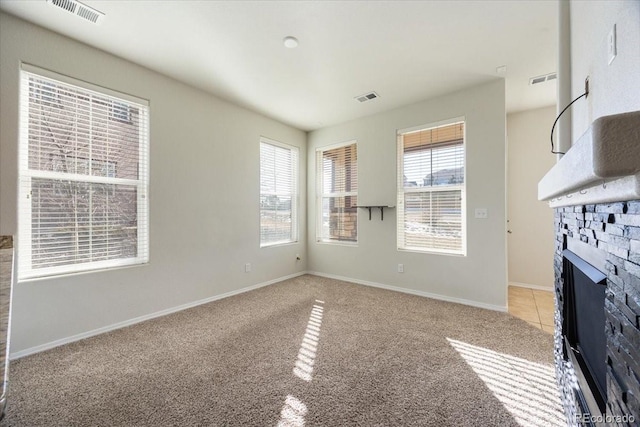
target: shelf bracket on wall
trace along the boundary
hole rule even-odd
[[[381,217],[381,221],[383,221],[384,217],[384,208],[393,208],[396,206],[378,205],[363,205],[361,206],[357,206],[357,208],[363,208],[368,209],[369,215],[369,220],[373,219],[372,218],[372,209],[374,208],[378,208],[380,209]]]

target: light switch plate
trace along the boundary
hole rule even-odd
[[[617,55],[617,50],[616,29],[616,25],[614,24],[608,35],[607,43],[608,47],[608,63],[610,66]]]

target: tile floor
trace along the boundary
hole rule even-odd
[[[552,291],[544,291],[514,286],[508,286],[508,309],[509,313],[516,317],[523,319],[532,325],[552,334],[554,330],[554,296]]]

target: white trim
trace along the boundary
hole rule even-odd
[[[333,246],[356,247],[358,247],[358,242],[356,242],[341,240],[332,241],[328,240],[318,240],[313,243],[320,244],[321,244]]]
[[[10,354],[10,360],[14,360],[87,338],[136,324],[145,321],[164,316],[218,300],[247,292],[283,281],[307,274],[306,271],[296,273],[292,274],[256,284],[232,291],[162,310],[92,330],[39,345],[15,352]]]
[[[45,281],[62,277],[69,277],[81,275],[106,272],[117,269],[123,269],[145,267],[147,267],[151,264],[148,261],[143,263],[134,263],[130,264],[113,266],[93,269],[73,271],[68,272],[59,274],[32,277],[18,280],[16,278],[16,283],[23,283],[32,282],[30,283]],[[17,273],[17,267],[16,270]]]
[[[308,271],[307,274],[339,280],[361,285],[379,288],[428,298],[471,306],[501,312],[507,312],[507,305],[503,306],[483,303],[475,301],[458,298],[437,294],[389,285],[342,276],[311,271]]]
[[[403,192],[406,194],[409,193],[422,193],[427,192],[431,193],[438,192],[447,192],[460,190],[464,190],[464,185],[437,185],[439,186],[434,186],[430,188],[426,186],[420,187],[410,187],[404,188]]]
[[[85,90],[93,92],[101,96],[105,96],[118,99],[123,99],[129,102],[145,107],[149,107],[149,101],[143,98],[133,95],[105,87],[92,83],[55,72],[47,69],[32,65],[28,63],[22,62],[21,65],[21,70],[37,77],[43,78],[51,80],[56,80],[68,84],[80,87]]]
[[[258,185],[261,199],[263,195],[271,195],[282,196],[291,198],[291,233],[289,239],[275,242],[263,242],[262,237],[262,206],[259,206],[260,217],[258,226],[259,230],[259,249],[288,244],[294,244],[299,242],[299,223],[300,181],[301,177],[299,172],[300,166],[300,148],[297,146],[277,141],[264,136],[260,136],[259,141],[260,172]],[[287,194],[282,192],[262,192],[262,146],[263,144],[290,151],[292,163],[291,174],[291,180],[292,184],[291,193]]]
[[[640,198],[640,172],[634,175],[611,179],[604,179],[596,185],[581,190],[555,197],[549,200],[548,205],[552,208],[585,204],[593,204],[617,202],[621,201],[636,200]]]
[[[326,193],[322,194],[322,197],[325,198],[345,197],[356,196],[357,198],[357,191],[350,191],[346,192],[336,192]]]
[[[17,176],[18,184],[17,193],[17,222],[18,228],[17,239],[14,243],[15,252],[14,253],[16,260],[19,258],[29,260],[28,269],[31,269],[32,250],[30,242],[32,241],[32,228],[31,220],[27,221],[26,218],[32,219],[31,194],[26,190],[31,188],[31,176],[24,176],[25,182],[23,182],[21,173],[28,170],[28,127],[29,119],[27,111],[23,106],[28,105],[29,99],[29,92],[22,83],[23,76],[20,72],[19,93],[20,93],[19,116],[18,165]],[[16,279],[18,276],[18,265],[16,262]],[[29,242],[27,245],[22,242]]]
[[[545,286],[532,284],[517,282],[509,281],[508,284],[510,286],[525,288],[544,291],[554,292],[554,286],[549,287]]]
[[[264,143],[276,146],[282,148],[291,150],[292,149],[300,150],[299,149],[299,147],[291,144],[281,142],[262,135],[261,134],[259,143]]]
[[[417,247],[406,246],[402,248],[397,248],[397,251],[402,252],[422,253],[427,254],[440,255],[453,256],[466,257],[466,253],[459,252],[445,249],[438,249],[430,248],[428,249]]]
[[[357,144],[357,139],[352,139],[344,142],[336,143],[324,146],[318,147],[317,146],[315,150],[317,154],[319,152],[327,151],[348,146],[355,144]]]
[[[466,257],[468,252],[467,243],[468,238],[467,213],[467,184],[468,180],[467,167],[467,127],[466,116],[461,116],[428,124],[397,130],[396,137],[396,161],[397,177],[396,200],[397,207],[396,230],[396,250],[420,253],[432,253],[446,255]],[[462,145],[463,149],[463,171],[464,175],[462,184],[442,186],[425,186],[413,188],[404,186],[404,156],[405,150],[403,137],[408,134],[414,133],[419,131],[439,128],[462,123],[463,127]],[[433,248],[417,248],[407,247],[404,217],[404,203],[406,194],[431,194],[441,191],[460,191],[461,203],[461,251],[440,250]]]
[[[358,165],[358,143],[357,138],[349,141],[316,148],[315,153],[315,162],[316,168],[315,172],[316,188],[316,237],[315,241],[318,243],[333,244],[344,244],[358,246],[359,225],[360,227],[359,213],[356,214],[356,241],[338,240],[326,239],[322,234],[323,228],[323,202],[324,198],[348,197],[358,197],[358,191],[324,193],[324,175],[323,152],[355,145],[356,151],[356,175],[358,175],[357,169]]]
[[[402,129],[397,129],[397,135],[400,136],[406,134],[413,133],[419,131],[427,129],[425,128],[432,129],[452,125],[460,123],[465,123],[466,119],[466,116],[459,116],[459,117],[437,121],[428,124],[420,125]]]
[[[24,63],[22,63],[20,74],[20,129],[19,146],[18,231],[18,281],[29,279],[62,275],[78,272],[147,263],[149,259],[149,207],[148,203],[150,126],[149,121],[149,101],[124,94]],[[29,165],[29,138],[27,130],[30,123],[28,109],[32,99],[28,89],[31,79],[46,81],[57,87],[69,87],[81,89],[85,93],[125,105],[138,108],[140,113],[138,123],[138,179],[128,179],[31,169]],[[66,262],[45,268],[34,268],[31,257],[32,231],[31,181],[36,178],[50,181],[61,180],[79,183],[91,183],[117,185],[135,188],[137,196],[136,222],[138,243],[136,257],[120,258],[103,261],[93,261],[93,255],[88,255],[92,261],[70,264]],[[87,168],[92,168],[92,138],[90,138]],[[93,249],[92,236],[94,231],[90,231],[89,248]]]
[[[10,354],[10,360],[14,360],[97,335],[129,326],[181,311],[211,302],[244,293],[307,274],[339,280],[361,285],[379,288],[423,297],[501,312],[507,312],[507,307],[483,303],[475,301],[452,297],[394,286],[342,276],[311,271],[302,271],[249,286],[233,291],[184,304],[124,321],[43,344],[15,352]],[[515,286],[522,285],[515,282],[509,282]]]
[[[22,175],[26,177],[41,178],[51,180],[62,180],[83,183],[94,183],[118,185],[129,186],[133,187],[134,186],[138,187],[143,179],[138,180],[125,178],[106,177],[94,175],[88,175],[41,170],[31,169],[25,169]],[[28,162],[28,157],[26,157],[26,161]]]

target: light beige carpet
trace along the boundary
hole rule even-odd
[[[511,315],[312,276],[304,276],[20,359],[11,363],[7,415],[1,426],[405,426],[457,426],[564,425],[553,377],[552,336]]]

